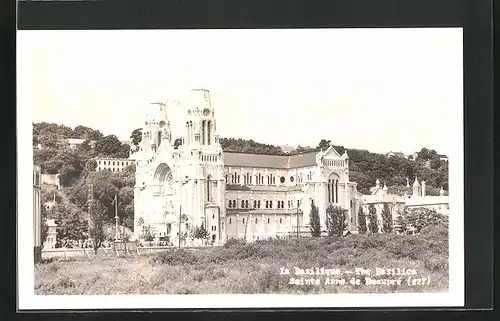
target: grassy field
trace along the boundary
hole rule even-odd
[[[278,293],[288,293],[292,294],[358,292],[369,293],[392,292],[440,292],[448,290],[448,238],[445,232],[435,229],[414,236],[389,234],[367,235],[353,235],[343,238],[331,238],[291,240],[274,240],[251,243],[231,242],[222,247],[186,251],[174,249],[152,254],[130,257],[96,257],[92,259],[72,259],[65,261],[47,261],[35,266],[35,294],[73,294],[77,295],[106,294],[208,294],[231,293],[235,294]],[[296,267],[303,269],[322,268],[340,271],[340,275],[330,276],[328,279],[345,280],[345,284],[327,284],[325,275],[294,275]],[[408,276],[375,276],[376,267],[413,269],[418,275],[412,275],[408,285]],[[354,272],[356,268],[371,269],[371,275],[348,274],[344,272]],[[364,284],[369,280],[388,279],[384,284]],[[290,284],[290,278],[299,279],[303,279],[304,285]],[[318,279],[319,284],[305,284],[311,279]],[[280,274],[288,268],[291,274]],[[419,282],[422,277],[430,278],[430,282],[426,279]],[[359,284],[349,281],[360,279]],[[394,283],[400,278],[401,284]]]

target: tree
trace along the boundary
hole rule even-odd
[[[364,213],[363,208],[361,205],[358,212],[358,230],[360,234],[365,234],[367,231],[366,219],[366,215]]]
[[[87,238],[88,228],[88,221],[86,218],[86,213],[80,208],[71,203],[67,204],[63,203],[61,204],[57,204],[54,209],[54,212],[57,218],[56,223],[58,226],[57,233],[57,237],[58,241],[63,243],[63,246],[70,241],[82,241]]]
[[[393,229],[393,224],[392,215],[388,205],[388,203],[384,203],[381,215],[382,217],[383,223],[383,227],[382,229],[384,233],[391,233]]]
[[[203,224],[200,227],[196,226],[194,231],[193,235],[195,239],[206,240],[209,238],[209,234],[207,230],[205,228]]]
[[[47,215],[47,211],[45,207],[42,203],[41,210],[41,245],[43,249],[43,245],[46,239],[48,234]]]
[[[131,145],[135,146],[134,151],[135,152],[137,152],[139,149],[139,144],[142,140],[142,128],[139,128],[132,131],[130,138],[132,141]]]
[[[342,208],[339,206],[335,206],[330,204],[326,211],[327,216],[326,223],[328,231],[328,235],[331,236],[335,235],[338,236],[342,236],[346,226],[346,214],[347,210]]]
[[[154,239],[154,232],[155,228],[153,226],[149,225],[143,225],[142,228],[141,238],[146,241],[149,242],[153,241]]]
[[[109,135],[99,139],[95,144],[94,150],[100,155],[113,157],[121,152],[122,152],[122,144],[117,137],[118,136],[113,135]]]
[[[379,231],[378,224],[378,220],[375,206],[372,204],[370,204],[369,207],[369,213],[368,217],[369,221],[369,229],[371,233],[378,233]]]
[[[97,254],[97,250],[105,239],[104,228],[106,209],[103,205],[96,200],[92,199],[89,205],[89,235],[93,243],[95,253]]]
[[[318,210],[317,206],[315,206],[313,201],[311,202],[310,219],[310,229],[312,237],[320,237],[321,235],[321,230],[320,219]]]
[[[323,151],[327,150],[330,146],[331,145],[331,141],[330,140],[322,139],[319,144],[318,143],[317,149],[322,149]]]
[[[406,193],[407,195],[411,195],[412,193],[412,187],[408,187],[401,185],[390,185],[392,186],[388,186],[387,194],[393,194],[397,195],[402,196]]]
[[[408,214],[406,206],[402,211],[399,211],[395,221],[395,230],[399,233],[403,234],[408,232],[407,219]]]
[[[442,225],[447,229],[448,227],[448,218],[444,215],[437,213],[435,210],[426,208],[416,208],[408,210],[408,213],[406,217],[406,224],[408,227],[412,227],[417,234],[424,228],[431,226]]]
[[[436,170],[438,170],[441,165],[441,161],[439,156],[435,155],[430,159],[430,165],[431,169]]]

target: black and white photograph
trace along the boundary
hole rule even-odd
[[[33,309],[344,307],[399,306],[462,306],[464,298],[463,219],[463,65],[462,28],[332,28],[324,29],[130,30],[37,30],[17,32],[17,73],[19,194],[25,196],[18,207],[19,307]]]

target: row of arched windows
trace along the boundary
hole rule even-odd
[[[244,209],[249,208],[249,204],[248,200],[241,200],[240,207],[238,208]],[[236,209],[238,204],[237,204],[236,200],[229,200],[228,203],[228,208],[231,208]],[[256,209],[260,209],[261,207],[261,201],[259,200],[254,200],[253,203],[253,208]],[[273,201],[271,200],[266,200],[265,203],[265,208],[268,209],[272,209],[273,207]],[[283,209],[285,208],[284,204],[285,204],[283,200],[279,200],[274,204],[277,204],[277,208],[279,209]],[[289,200],[287,204],[289,209],[290,208],[294,208],[294,201]],[[301,204],[300,199],[297,203]]]
[[[328,181],[327,189],[328,193],[328,202],[338,203],[338,183],[339,183],[338,179],[331,179],[329,180]]]
[[[282,224],[283,222],[283,218],[280,217],[279,219],[279,223]],[[255,218],[254,222],[256,223],[254,224],[258,224],[259,221],[258,218]],[[228,223],[228,224],[232,224],[232,219],[230,216]],[[267,222],[269,224],[271,223],[271,219],[269,218],[267,218]],[[246,220],[245,221],[245,217],[242,218],[242,223],[245,224]],[[266,220],[263,220],[264,223]]]

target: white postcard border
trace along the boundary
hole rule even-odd
[[[18,267],[18,310],[38,310],[53,309],[60,310],[93,309],[116,309],[221,308],[324,308],[347,307],[355,308],[370,307],[456,307],[464,306],[464,208],[463,199],[464,195],[463,162],[463,109],[451,115],[454,125],[452,129],[456,138],[453,142],[453,151],[449,156],[450,214],[450,240],[449,263],[449,291],[445,293],[348,294],[302,295],[139,295],[81,296],[46,296],[34,294],[33,243],[33,224],[32,171],[33,165],[32,136],[32,111],[29,107],[34,105],[30,93],[33,92],[29,81],[19,82],[19,75],[26,75],[26,71],[18,64],[17,155],[18,162],[17,239]],[[463,102],[463,87],[461,95]],[[458,28],[463,35],[462,28]]]

